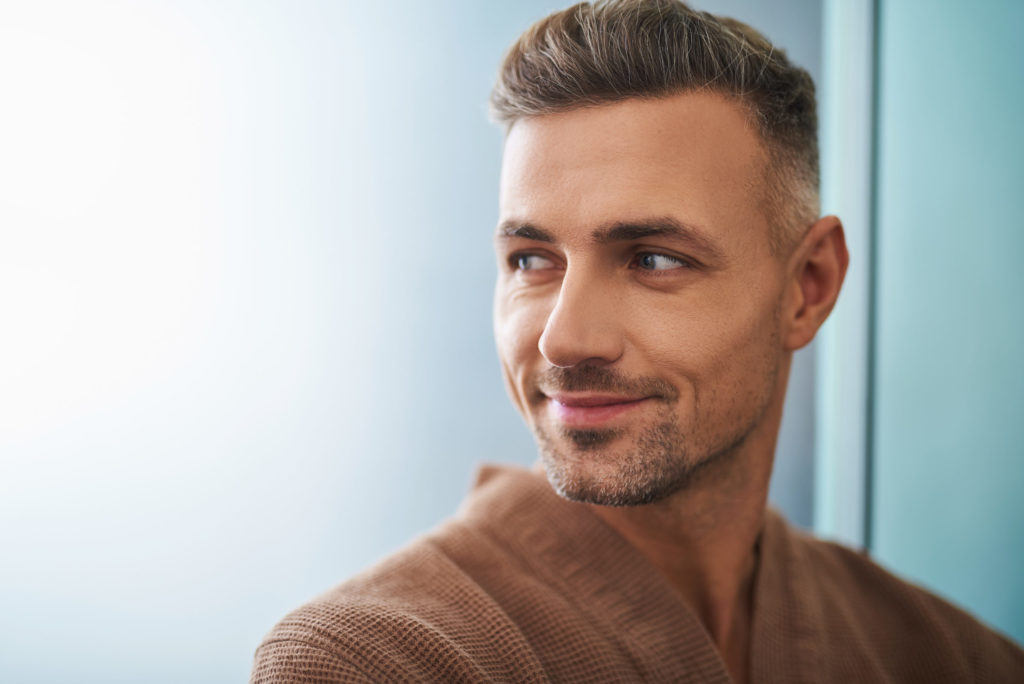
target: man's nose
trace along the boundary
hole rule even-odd
[[[547,320],[539,342],[539,348],[543,356],[553,365],[559,367],[571,367],[588,362],[604,365],[612,363],[621,358],[624,348],[617,312],[619,300],[608,291],[607,284],[579,273],[573,273],[570,267],[563,278],[557,301]]]

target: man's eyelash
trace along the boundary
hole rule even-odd
[[[678,265],[676,268],[668,269],[651,269],[645,268],[641,270],[652,272],[681,270],[695,268],[697,265],[692,261],[686,258],[672,254],[653,251],[642,251],[637,253],[633,256],[631,264],[635,267],[640,267],[642,260],[648,257],[660,257],[669,260]]]

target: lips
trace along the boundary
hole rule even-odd
[[[548,396],[550,409],[556,419],[567,427],[584,428],[595,428],[611,422],[613,419],[636,409],[648,401],[651,397],[637,397],[591,393],[554,393]]]

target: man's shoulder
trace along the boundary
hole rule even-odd
[[[962,673],[965,681],[1012,681],[1014,677],[1024,677],[1024,652],[1014,643],[951,602],[885,568],[865,552],[818,538],[791,528],[787,532],[786,565],[804,566],[798,575],[809,586],[793,589],[799,594],[813,590],[814,596],[804,601],[821,631],[818,636],[825,652],[832,653],[835,662],[844,657],[862,662],[876,661],[880,669],[896,669],[919,675],[910,679],[924,681],[929,670]]]
[[[313,673],[307,680],[365,680],[382,681],[429,678],[460,679],[482,679],[465,644],[487,637],[507,644],[522,640],[483,585],[443,548],[450,543],[464,543],[474,533],[451,522],[442,531],[420,538],[376,565],[310,601],[281,620],[258,647],[252,681],[306,681],[307,670]],[[280,677],[281,667],[300,667],[301,676],[293,672],[290,678]],[[507,672],[513,678],[523,673]]]

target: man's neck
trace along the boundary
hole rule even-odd
[[[642,506],[626,507],[592,506],[593,511],[615,529],[653,564],[681,594],[695,612],[711,636],[736,681],[746,681],[754,581],[757,567],[757,545],[764,523],[767,491],[772,458],[743,452],[731,455],[719,472],[708,472],[690,487],[661,502]]]

